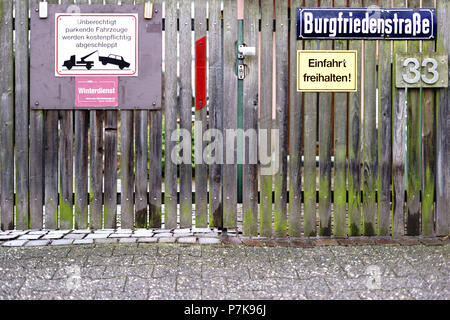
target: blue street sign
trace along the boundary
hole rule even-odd
[[[437,25],[436,18],[436,10],[433,8],[411,9],[363,8],[315,8],[299,7],[297,10],[297,40],[310,39],[375,39],[408,40],[434,40],[436,36]]]

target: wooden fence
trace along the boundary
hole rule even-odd
[[[1,229],[84,228],[181,228],[214,226],[235,229],[243,218],[243,234],[280,237],[383,235],[448,235],[450,226],[450,110],[448,89],[396,89],[393,68],[395,53],[421,50],[425,52],[450,52],[450,2],[427,0],[305,0],[245,0],[244,9],[234,0],[155,0],[164,5],[164,25],[163,109],[159,111],[52,111],[29,110],[29,7],[39,0],[1,0],[0,5],[0,197]],[[347,7],[435,7],[437,1],[438,41],[390,41],[296,40],[296,8],[300,6]],[[194,154],[202,151],[201,138],[207,129],[236,129],[242,125],[244,129],[278,129],[279,134],[269,138],[268,143],[279,146],[278,170],[271,175],[262,174],[262,166],[255,164],[177,164],[168,160],[177,143],[169,138],[180,129],[194,130]],[[358,91],[354,93],[297,93],[296,88],[296,53],[297,49],[350,49],[358,51]],[[208,47],[208,106],[195,112],[195,123],[193,127],[193,49],[192,32],[195,40],[207,35]],[[243,43],[257,48],[257,56],[245,58],[247,74],[244,80],[237,80],[235,44],[238,39],[238,25],[243,22]],[[90,0],[91,4],[115,4],[116,0]],[[242,99],[242,115],[238,111],[237,100]],[[135,3],[131,0],[121,0],[122,4]]]

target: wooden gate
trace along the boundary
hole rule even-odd
[[[81,111],[29,110],[29,7],[39,0],[9,0],[0,2],[0,178],[1,229],[169,228],[214,227],[243,230],[243,234],[281,237],[383,235],[448,235],[450,226],[450,110],[448,89],[399,89],[395,88],[394,57],[397,52],[450,52],[450,2],[433,0],[247,0],[243,1],[231,0],[155,0],[164,5],[163,39],[163,110]],[[435,7],[437,2],[438,41],[342,40],[296,40],[296,8],[301,6],[316,7]],[[358,91],[354,93],[297,93],[296,88],[296,53],[297,49],[358,50]],[[270,150],[280,149],[271,158],[269,165],[260,163],[215,163],[207,165],[202,156],[208,129],[238,129],[277,129],[277,133],[266,137]],[[194,41],[207,35],[207,106],[195,111]],[[245,58],[245,79],[237,79],[236,44],[242,26],[242,42],[257,49],[256,57]],[[180,147],[180,141],[184,147],[182,157],[195,158],[194,164],[171,162],[172,151]],[[214,152],[234,159],[243,155],[236,146],[227,155],[225,148]],[[75,3],[116,4],[116,0],[79,0]],[[250,137],[239,135],[248,152],[251,145]],[[181,139],[181,132],[194,133],[192,141]],[[141,3],[145,0],[121,0],[122,4]],[[267,168],[277,162],[277,169],[267,175]],[[225,144],[236,143],[235,137],[224,139]]]

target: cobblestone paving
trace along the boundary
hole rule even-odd
[[[326,239],[310,248],[307,242],[297,246],[273,246],[268,242],[261,246],[257,242],[237,245],[230,244],[208,245],[156,242],[106,243],[97,242],[67,246],[65,242],[57,246],[48,245],[44,246],[0,247],[0,299],[7,299],[448,299],[450,295],[449,244],[441,244],[437,246],[415,244],[406,246],[400,245],[335,245],[336,240]],[[37,239],[44,242],[51,239]]]

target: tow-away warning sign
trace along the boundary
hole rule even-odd
[[[55,13],[55,76],[133,76],[138,77],[138,14],[105,14],[95,13],[85,14]]]

